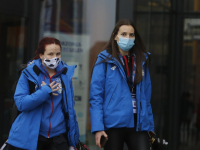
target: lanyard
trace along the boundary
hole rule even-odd
[[[132,54],[132,70],[131,68],[132,72],[132,77],[130,77],[129,66],[128,65],[128,61],[126,57],[127,56],[121,56],[123,55],[119,54],[119,57],[124,67],[125,69],[126,67],[127,73],[127,78],[130,79],[132,84],[131,85],[131,92],[133,92],[134,84],[135,75],[136,71],[136,58],[135,54]]]

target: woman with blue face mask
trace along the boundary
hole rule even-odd
[[[137,30],[131,21],[125,18],[117,23],[111,35],[110,39],[105,46],[103,51],[99,53],[93,69],[91,81],[89,102],[90,102],[91,132],[95,134],[96,145],[100,147],[104,147],[104,150],[122,150],[125,142],[130,150],[150,150],[149,139],[149,133],[154,134],[154,124],[152,110],[150,102],[151,96],[151,83],[148,66],[149,54],[146,50]]]
[[[60,41],[52,37],[45,37],[39,42],[35,57],[29,61],[26,68],[22,72],[17,84],[14,96],[15,103],[18,109],[21,113],[17,117],[13,123],[9,134],[8,141],[7,140],[8,145],[7,150],[21,150],[25,149],[30,150],[69,150],[70,147],[74,147],[78,144],[79,134],[78,124],[76,118],[76,114],[74,108],[74,96],[72,84],[72,77],[76,66],[69,66],[61,60],[61,46]]]

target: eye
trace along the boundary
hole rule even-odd
[[[50,53],[48,54],[52,56],[53,54],[54,53]]]
[[[58,56],[59,56],[62,54],[60,53],[55,54]]]
[[[131,32],[130,37],[135,37],[135,35],[136,34],[132,33]]]
[[[125,36],[126,36],[126,33],[124,32],[120,35]]]

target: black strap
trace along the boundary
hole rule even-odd
[[[33,67],[33,71],[35,72],[38,77],[41,71],[35,64]]]
[[[67,97],[66,88],[64,83],[61,77],[61,82],[63,90],[63,95],[65,92],[66,100],[67,108],[68,110],[68,106]],[[69,119],[69,115],[68,112],[65,112],[64,107],[64,99],[62,99],[63,101],[63,108],[62,109],[65,119]]]
[[[62,74],[66,74],[68,70],[67,68],[64,68],[63,72],[62,73]]]

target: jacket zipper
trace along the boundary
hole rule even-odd
[[[140,119],[140,115],[142,107],[141,102],[140,101],[140,109],[139,118],[138,122],[139,126],[138,130],[140,131],[141,129]],[[119,68],[120,66],[115,62],[114,60],[114,64],[116,64]],[[128,84],[125,78],[124,79],[126,82],[128,87]],[[120,67],[120,69],[121,69],[121,68]],[[123,69],[123,71],[124,71],[124,70]]]
[[[141,130],[140,117],[140,112],[139,114],[139,121],[138,119],[139,126],[138,130],[140,131]],[[115,66],[116,65],[121,69],[119,65],[114,61]],[[140,103],[140,110],[141,112],[142,107],[141,102]],[[125,78],[124,79],[128,87],[128,84]],[[123,70],[124,72],[124,69]]]
[[[140,113],[139,113],[139,131],[140,131]],[[120,69],[122,68],[120,68],[121,66],[118,65],[114,60],[114,64],[117,65]],[[128,86],[128,89],[129,89],[128,83],[127,83],[126,79],[123,77],[124,80],[125,80],[126,84]],[[140,111],[141,111],[142,108],[142,106],[141,106],[141,102],[140,102],[140,108],[141,108]],[[122,69],[124,73],[124,69]],[[123,75],[122,76],[123,76]]]
[[[53,101],[53,95],[51,95],[51,98],[52,110],[51,114],[49,118],[49,128],[47,137],[49,138],[50,134],[51,127],[51,123],[50,119],[53,113],[54,108]],[[50,79],[50,83],[51,83],[51,79],[54,75],[51,77],[50,77],[48,73],[41,64],[42,69],[43,68],[47,75]]]
[[[54,110],[53,97],[53,95],[51,95],[51,98],[52,110],[51,114],[49,118],[49,126],[48,137],[49,139],[51,127],[51,120],[50,120]],[[50,78],[50,84],[51,82],[51,78],[54,76],[48,78]]]
[[[51,127],[51,120],[50,120],[54,110],[53,98],[53,94],[51,97],[52,110],[51,114],[49,118],[49,126],[48,137],[49,139]],[[50,79],[50,84],[52,80],[51,79],[55,74],[54,75],[50,77],[48,73],[44,68],[42,65],[41,65],[44,70]],[[60,71],[56,73],[56,74],[60,72],[65,68],[63,67]]]

